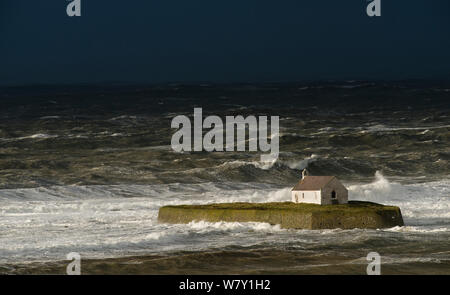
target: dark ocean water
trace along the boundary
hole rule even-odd
[[[362,256],[372,251],[378,251],[395,272],[395,265],[426,265],[443,273],[450,273],[450,83],[410,81],[392,83],[352,81],[302,84],[172,85],[136,86],[132,85],[80,86],[47,86],[0,88],[0,264],[7,265],[35,261],[64,260],[67,253],[78,252],[85,258],[121,257],[129,255],[174,255],[182,250],[194,253],[209,251],[259,251],[263,249],[273,253],[292,252],[299,262],[290,268],[314,271],[314,265],[366,263]],[[349,189],[351,199],[367,200],[400,206],[406,223],[405,227],[382,230],[340,230],[308,231],[284,230],[275,225],[252,223],[194,223],[186,225],[168,225],[156,223],[157,210],[160,206],[170,204],[241,201],[288,201],[290,189],[300,177],[301,169],[307,168],[312,175],[336,175]],[[175,130],[170,128],[171,118],[181,114],[192,117],[195,106],[203,108],[203,115],[280,116],[280,158],[271,165],[260,165],[258,152],[206,152],[176,153],[170,147],[171,137]],[[261,255],[260,271],[276,270],[270,258]]]

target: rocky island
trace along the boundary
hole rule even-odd
[[[307,170],[303,169],[301,179],[291,190],[291,202],[263,203],[230,203],[199,205],[189,205],[167,206],[160,208],[158,218],[159,222],[172,223],[188,223],[192,221],[224,222],[262,222],[274,225],[279,225],[283,228],[302,229],[330,229],[339,228],[343,229],[362,228],[378,229],[404,225],[402,215],[399,207],[361,201],[348,201],[348,189],[334,176],[309,176]]]
[[[230,203],[199,205],[189,205],[165,206],[160,208],[158,216],[158,221],[166,223],[188,223],[192,221],[200,221],[217,222],[221,221],[230,222],[262,222],[274,225],[279,224],[282,228],[303,229],[328,229],[339,228],[343,229],[362,228],[368,228],[372,229],[385,228],[404,225],[402,215],[399,207],[393,206],[387,206],[370,202],[354,201],[350,201],[346,204],[328,205],[323,205],[304,203],[285,202],[273,203]]]

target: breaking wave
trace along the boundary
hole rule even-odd
[[[336,247],[356,247],[367,240],[367,230],[282,230],[279,226],[264,223],[214,222],[197,221],[186,224],[160,224],[157,220],[158,209],[163,205],[232,202],[281,202],[290,200],[291,187],[281,188],[262,183],[210,183],[195,184],[121,185],[79,186],[59,186],[23,189],[6,189],[0,191],[2,197],[0,234],[0,262],[61,259],[67,253],[76,250],[89,257],[113,257],[143,253],[159,253],[177,251],[200,251],[204,249],[222,249],[226,247],[257,247],[261,246],[302,248],[309,247],[320,249],[329,245]],[[381,172],[377,172],[372,183],[347,184],[351,199],[365,200],[400,206],[407,226],[370,232],[374,239],[387,234],[395,234],[402,238],[406,235],[413,241],[424,239],[423,235],[447,234],[450,230],[450,185],[449,180],[424,183],[404,184],[389,181]]]
[[[246,161],[238,160],[225,162],[217,167],[234,167],[232,168],[243,166],[250,165],[263,170],[267,170],[271,168],[275,165],[283,166],[287,167],[291,169],[299,169],[301,170],[307,168],[309,164],[317,160],[319,156],[315,154],[310,155],[312,156],[306,158],[302,160],[283,160],[279,158],[277,160],[270,162]]]
[[[383,176],[381,172],[377,171],[373,183],[352,185],[348,186],[349,194],[349,199],[370,201],[385,204],[395,205],[400,207],[406,223],[412,225],[417,225],[450,224],[450,181],[449,179],[434,182],[409,184],[405,185],[395,182],[390,182]]]
[[[198,231],[199,233],[203,233],[211,231],[215,231],[219,230],[219,231],[242,230],[248,230],[264,232],[272,232],[281,231],[280,225],[270,225],[269,223],[265,223],[249,222],[245,223],[241,222],[214,222],[214,223],[202,221],[194,221],[187,224],[190,229]]]

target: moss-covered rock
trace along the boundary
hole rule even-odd
[[[200,205],[189,205],[165,206],[160,208],[158,216],[158,221],[166,223],[188,223],[192,221],[200,221],[217,222],[221,221],[230,222],[263,222],[275,225],[280,224],[282,228],[309,229],[327,229],[340,228],[344,229],[359,228],[385,228],[404,225],[400,209],[395,206],[387,206],[369,202],[355,201],[351,201],[347,204],[333,205],[299,204],[290,202],[276,203],[231,203]]]

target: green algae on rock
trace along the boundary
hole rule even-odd
[[[188,223],[192,221],[223,222],[264,222],[274,225],[279,224],[282,228],[305,229],[328,229],[339,228],[343,229],[360,228],[369,228],[373,229],[382,228],[386,228],[405,225],[399,208],[395,206],[387,206],[371,202],[353,201],[349,201],[348,204],[330,205],[321,205],[302,203],[285,202],[273,203],[230,203],[199,205],[188,205],[164,206],[159,209],[158,220],[164,223]]]

